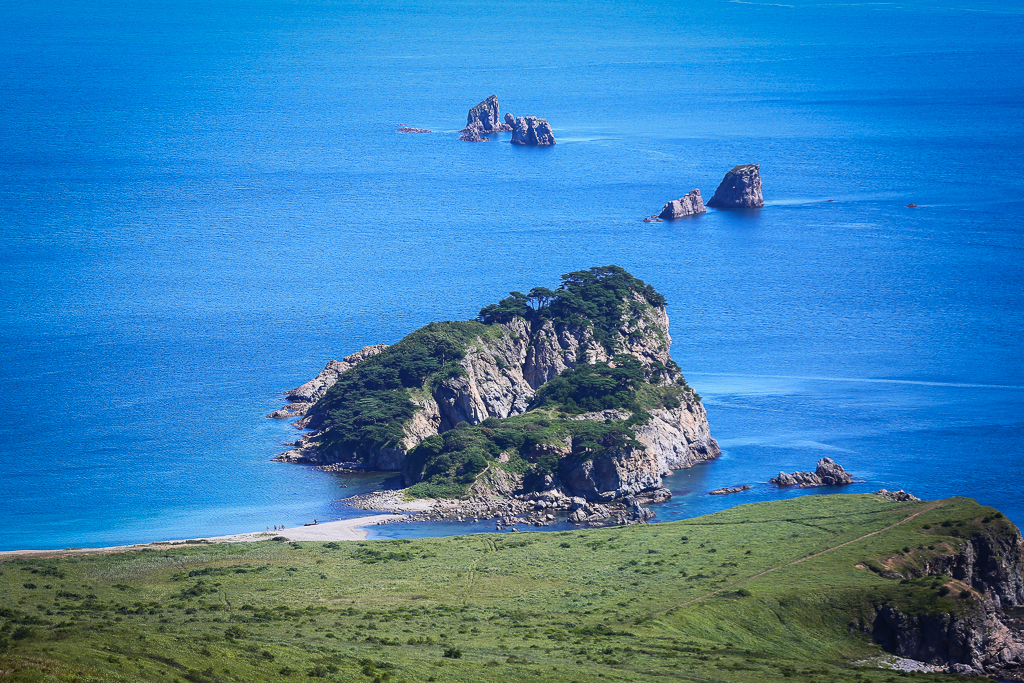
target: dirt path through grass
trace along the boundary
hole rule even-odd
[[[816,553],[776,566],[732,584],[715,590],[707,594],[652,613],[648,616],[655,617],[671,611],[706,599],[723,592],[737,587],[752,580],[787,567],[792,566],[817,557],[892,529],[905,523],[924,513],[943,506],[943,502],[934,502],[926,506],[917,512],[884,528],[875,531]]]

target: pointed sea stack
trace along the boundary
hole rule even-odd
[[[763,207],[762,185],[759,173],[759,165],[755,164],[737,165],[727,173],[712,197],[705,205],[709,207],[728,209],[759,208]]]
[[[707,212],[699,189],[695,189],[678,200],[672,200],[665,205],[658,217],[662,219],[667,219],[672,220],[688,216]]]
[[[506,113],[506,121],[512,118],[513,122],[511,144],[532,146],[545,145],[552,145],[556,144],[551,128],[545,119],[532,116],[514,117]]]
[[[502,123],[497,95],[492,95],[469,110],[465,132],[471,129],[477,129],[482,132],[506,132],[512,130],[512,126]]]

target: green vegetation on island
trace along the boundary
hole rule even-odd
[[[891,502],[872,495],[833,495],[741,506],[717,514],[679,522],[580,531],[336,543],[290,543],[284,538],[249,544],[162,545],[120,553],[7,559],[0,566],[0,679],[14,681],[187,681],[192,682],[332,680],[385,683],[520,681],[554,682],[684,680],[764,683],[770,681],[895,683],[908,675],[856,663],[884,653],[863,628],[885,604],[911,614],[969,615],[981,611],[984,597],[968,584],[927,572],[972,543],[1004,548],[1017,531],[1000,513],[962,498],[931,502]],[[940,674],[913,674],[914,680],[951,680]]]
[[[565,274],[557,290],[537,286],[527,294],[517,292],[482,309],[476,321],[430,323],[343,374],[310,411],[317,451],[369,463],[382,449],[401,450],[404,454],[402,470],[414,496],[449,497],[465,495],[480,475],[492,467],[527,476],[528,483],[556,471],[562,457],[577,462],[594,458],[610,449],[644,449],[633,429],[650,420],[650,410],[701,401],[668,357],[667,325],[649,324],[628,333],[640,340],[650,335],[649,347],[664,351],[663,360],[636,357],[623,348],[623,321],[641,320],[666,304],[662,295],[618,266],[606,266]],[[468,374],[462,361],[483,343],[530,343],[521,336],[546,327],[553,330],[567,330],[582,342],[568,368],[538,388],[523,412],[488,417],[477,424],[453,420],[435,427],[437,434],[410,436],[410,423],[426,402],[444,403],[437,395],[462,391],[459,381]],[[582,413],[616,410],[617,414],[601,420],[574,420]],[[570,453],[538,452],[538,444],[567,444]],[[584,352],[599,350],[608,360],[588,359]],[[507,369],[501,355],[496,355],[499,373]],[[522,388],[533,392],[519,372]],[[555,346],[553,356],[563,352]]]

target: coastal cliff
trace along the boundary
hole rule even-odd
[[[900,585],[901,592],[877,605],[863,617],[860,627],[892,654],[938,666],[952,673],[987,675],[1024,681],[1024,634],[1009,613],[1024,606],[1024,547],[1019,530],[998,512],[977,520],[960,520],[922,528],[922,533],[936,536],[932,544],[869,563],[872,570]]]
[[[288,393],[290,415],[305,415],[298,425],[311,430],[277,461],[328,464],[402,472],[405,483],[428,497],[465,493],[472,486],[488,490],[497,474],[504,488],[523,494],[557,490],[568,508],[572,497],[593,501],[623,501],[632,496],[648,500],[668,498],[660,478],[674,471],[720,455],[717,442],[711,437],[705,409],[670,357],[669,323],[663,296],[615,265],[566,274],[559,289],[535,288],[528,294],[516,293],[482,309],[476,321],[432,323],[391,346],[373,345],[328,366],[313,380]]]

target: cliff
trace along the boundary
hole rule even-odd
[[[1024,605],[1024,547],[1019,530],[998,512],[981,519],[946,521],[940,525],[923,527],[921,531],[936,537],[928,547],[880,559],[871,567],[886,578],[899,582],[901,592],[877,605],[860,626],[887,650],[899,656],[943,667],[952,673],[990,675],[1024,681],[1024,635],[1008,614]]]
[[[487,471],[502,469],[520,494],[555,489],[565,498],[580,497],[590,501],[624,501],[627,497],[665,498],[661,478],[671,472],[717,456],[721,452],[711,434],[701,399],[686,383],[669,354],[671,341],[663,296],[614,265],[567,274],[558,290],[536,287],[527,295],[518,292],[481,310],[477,321],[432,323],[390,347],[372,346],[329,366],[316,378],[287,394],[295,415],[296,399],[308,399],[302,424],[312,430],[277,460],[318,464],[341,463],[372,469],[402,471],[407,485],[419,484],[419,493],[429,496],[463,493]]]
[[[764,206],[761,179],[759,173],[759,165],[753,164],[737,165],[727,173],[711,198],[706,204],[707,207],[729,209],[760,208]]]

